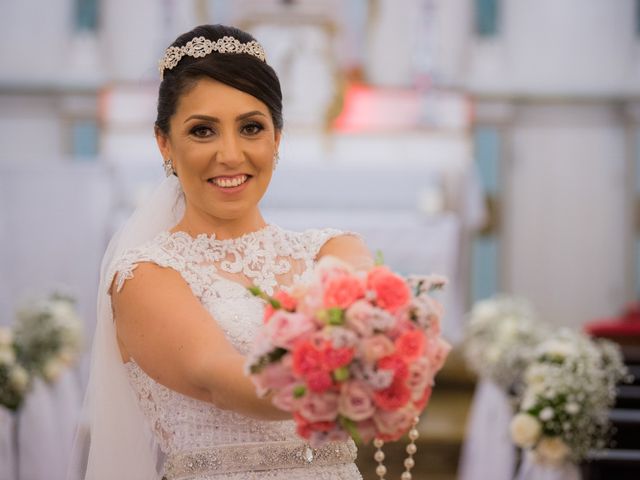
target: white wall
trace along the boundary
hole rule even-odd
[[[564,105],[560,104],[526,105],[516,106],[507,152],[508,158],[505,170],[507,187],[504,209],[504,280],[507,291],[528,297],[544,317],[555,323],[578,326],[588,320],[615,314],[630,297],[626,275],[628,223],[630,219],[626,188],[627,184],[626,142],[623,118],[617,109],[606,104]]]

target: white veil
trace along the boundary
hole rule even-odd
[[[68,475],[69,480],[110,480],[119,479],[156,480],[162,477],[162,454],[129,384],[125,367],[122,361],[117,343],[110,298],[108,292],[115,273],[115,264],[126,250],[138,246],[178,223],[184,212],[184,197],[177,178],[172,175],[162,182],[145,202],[137,208],[121,229],[114,235],[107,248],[101,266],[97,308],[97,322],[92,351],[90,373],[83,413],[76,437]]]

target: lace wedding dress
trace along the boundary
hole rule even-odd
[[[296,436],[294,421],[262,421],[217,408],[211,404],[185,396],[153,381],[132,358],[126,365],[129,382],[165,456],[164,476],[167,480],[248,479],[353,480],[362,478],[355,464],[356,448],[353,442],[333,443],[319,449],[312,449]],[[126,280],[134,277],[136,265],[141,262],[150,262],[178,271],[199,300],[224,331],[228,339],[240,353],[247,354],[262,320],[263,301],[249,293],[245,285],[255,284],[268,294],[307,279],[311,273],[318,251],[327,240],[343,233],[331,229],[290,232],[271,224],[259,230],[228,241],[203,234],[193,238],[183,232],[162,232],[151,241],[124,253],[114,265],[116,287],[120,290]]]

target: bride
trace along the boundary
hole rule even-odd
[[[167,176],[147,204],[140,207],[109,245],[102,268],[98,318],[87,399],[86,428],[80,428],[70,478],[139,480],[154,479],[359,479],[353,442],[335,443],[313,451],[295,435],[295,423],[266,398],[257,398],[254,386],[244,372],[245,357],[262,320],[263,300],[252,296],[245,287],[256,284],[269,294],[306,279],[318,258],[332,254],[363,270],[373,265],[370,253],[358,237],[330,229],[293,232],[265,223],[258,205],[276,168],[283,124],[280,86],[276,74],[266,62],[262,47],[246,32],[220,25],[204,25],[180,36],[166,52],[160,64],[161,76],[155,132]]]

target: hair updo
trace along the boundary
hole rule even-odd
[[[221,53],[214,51],[204,57],[196,58],[185,55],[172,70],[164,70],[164,76],[159,88],[157,111],[155,126],[157,131],[167,135],[170,130],[169,121],[176,110],[179,97],[188,92],[200,78],[207,77],[247,93],[262,101],[269,109],[275,128],[280,131],[283,127],[282,108],[282,95],[279,80],[274,70],[265,62],[249,54],[243,53]],[[181,47],[194,38],[202,36],[214,42],[225,36],[231,36],[243,43],[255,40],[251,35],[237,28],[223,25],[201,25],[179,36],[170,46]]]

